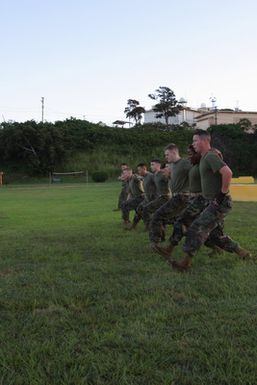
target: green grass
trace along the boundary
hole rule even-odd
[[[134,234],[121,229],[120,213],[110,211],[115,207],[120,186],[116,183],[66,186],[62,185],[30,187],[4,188],[0,191],[1,206],[0,213],[0,317],[0,385],[158,385],[257,385],[257,300],[257,266],[254,260],[245,262],[230,254],[209,258],[204,247],[195,258],[192,271],[184,275],[173,271],[159,258],[148,250],[148,237],[141,224]],[[233,212],[226,219],[226,232],[257,255],[256,203],[235,203]],[[177,258],[183,255],[178,247]]]

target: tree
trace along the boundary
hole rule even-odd
[[[141,104],[136,100],[132,99],[128,99],[127,104],[128,106],[125,108],[124,113],[125,113],[127,118],[131,118],[135,120],[135,124],[137,125],[141,123],[142,115],[145,111],[145,109],[139,105]]]
[[[181,127],[179,128],[186,129],[191,129],[192,128],[188,122],[184,121],[182,122],[181,122],[179,126]]]
[[[238,123],[241,129],[246,132],[250,130],[252,125],[251,121],[250,120],[246,118],[243,118],[239,120],[239,123]]]
[[[169,124],[169,118],[173,116],[176,116],[183,108],[183,107],[176,99],[174,92],[168,87],[163,87],[163,86],[158,88],[155,92],[155,93],[147,95],[151,98],[151,99],[156,100],[159,102],[153,107],[153,111],[157,112],[155,116],[157,117],[155,118],[160,118],[164,117],[167,127]]]
[[[65,156],[69,154],[69,148],[65,149],[65,134],[63,129],[57,127],[51,123],[39,123],[39,124],[32,120],[22,123],[2,123],[2,128],[0,134],[0,151],[1,155],[0,160],[4,161],[7,163],[14,163],[18,165],[23,165],[30,173],[43,174],[53,170],[55,164],[59,163],[65,159]]]

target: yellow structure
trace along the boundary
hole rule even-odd
[[[231,184],[230,189],[230,193],[234,201],[253,201],[257,202],[257,184]]]
[[[242,176],[244,177],[232,178],[232,179],[231,183],[234,184],[253,184],[254,182],[254,178],[251,176]]]
[[[233,178],[230,187],[230,193],[234,201],[256,201],[257,203],[257,184],[253,183],[256,182],[252,176],[241,176],[243,177]]]

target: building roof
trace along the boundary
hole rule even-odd
[[[199,112],[199,110],[197,109],[192,108],[188,107],[182,107],[181,111],[186,110],[195,112]],[[148,110],[145,110],[145,113],[150,112],[157,112],[152,109],[154,108],[152,108]]]
[[[217,110],[215,111],[207,112],[199,115],[195,117],[197,119],[202,118],[215,114],[247,114],[256,114],[257,116],[257,111],[227,111]]]

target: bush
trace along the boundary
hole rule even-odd
[[[106,172],[102,171],[97,171],[92,174],[92,179],[93,181],[98,183],[99,182],[105,182],[108,178],[108,174]]]

